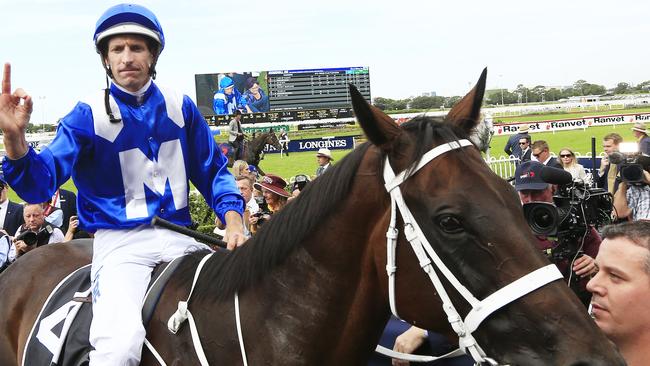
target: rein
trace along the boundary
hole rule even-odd
[[[446,314],[449,322],[459,339],[459,349],[437,358],[422,356],[414,358],[410,355],[394,352],[388,356],[418,362],[426,362],[441,358],[459,356],[459,350],[472,357],[476,365],[500,365],[493,359],[488,357],[472,335],[482,322],[495,311],[521,297],[549,283],[562,278],[561,274],[555,265],[551,264],[536,270],[514,281],[480,301],[454,276],[437,254],[426,238],[405,202],[399,186],[411,176],[434,159],[449,151],[473,145],[469,140],[462,139],[437,146],[425,154],[414,169],[407,169],[395,175],[386,156],[384,171],[385,188],[391,197],[391,219],[387,233],[387,263],[386,268],[389,281],[389,302],[392,313],[399,318],[396,307],[395,295],[396,253],[398,230],[396,226],[397,210],[403,219],[405,236],[418,258],[420,266],[429,277],[443,303],[442,307]],[[457,291],[473,307],[463,320],[454,306],[433,265],[438,269]],[[377,351],[381,353],[385,348],[377,346]]]
[[[383,174],[387,191],[391,197],[391,220],[386,234],[387,240],[387,263],[386,267],[389,283],[389,302],[392,313],[399,318],[396,307],[395,293],[396,255],[398,231],[396,227],[398,210],[404,223],[405,236],[417,256],[420,266],[429,277],[443,303],[442,307],[446,314],[449,322],[459,339],[459,349],[438,357],[413,355],[393,351],[377,345],[376,351],[391,357],[416,362],[426,362],[468,354],[472,357],[476,365],[500,366],[495,360],[488,357],[472,335],[484,320],[500,308],[549,283],[562,278],[561,274],[555,265],[551,264],[538,269],[514,281],[493,293],[481,301],[476,298],[451,272],[437,254],[426,238],[405,202],[400,189],[401,184],[434,159],[447,152],[473,145],[470,141],[463,139],[439,145],[427,152],[413,169],[407,169],[395,175],[386,156]],[[185,321],[189,321],[192,340],[201,366],[209,366],[202,346],[194,319],[188,308],[188,304],[203,266],[212,253],[203,258],[197,267],[191,289],[186,301],[179,301],[177,310],[168,321],[168,329],[175,334]],[[473,307],[464,319],[460,315],[454,306],[433,265],[440,271],[456,290]],[[239,309],[239,299],[235,293],[235,313],[238,337],[243,364],[248,365],[243,339]]]

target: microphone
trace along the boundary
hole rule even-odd
[[[571,174],[565,170],[552,167],[545,166],[541,168],[540,175],[541,179],[546,183],[552,184],[561,185],[569,184],[573,182],[573,178]]]
[[[626,157],[623,153],[616,151],[608,155],[609,162],[613,164],[620,164],[626,162]]]

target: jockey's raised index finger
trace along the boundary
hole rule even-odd
[[[2,83],[2,94],[10,94],[11,92],[11,82],[10,78],[11,74],[11,67],[9,63],[5,63],[4,65],[4,69]]]

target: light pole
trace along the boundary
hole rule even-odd
[[[501,96],[501,106],[505,105],[504,104],[504,95],[502,81],[502,75],[499,75],[500,82]]]
[[[45,117],[45,104],[46,96],[39,96],[38,98],[41,102],[42,100],[42,112],[41,129],[42,134],[44,131]]]

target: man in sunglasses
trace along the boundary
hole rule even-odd
[[[521,150],[521,155],[519,156],[520,160],[520,164],[521,163],[532,160],[531,159],[531,157],[532,151],[530,147],[530,136],[527,136],[520,138],[518,144]]]
[[[546,166],[563,169],[562,165],[558,162],[556,158],[551,156],[549,146],[547,142],[543,140],[538,140],[533,143],[531,148],[532,152],[532,158],[531,160],[539,162]]]
[[[530,142],[530,135],[528,134],[529,128],[529,124],[524,124],[526,125],[519,126],[517,134],[510,136],[504,148],[504,152],[509,156],[522,157],[522,150],[518,142],[522,139],[527,138]]]

